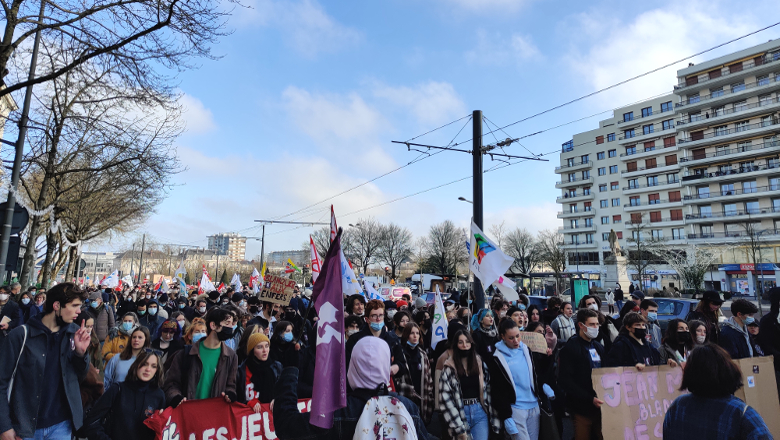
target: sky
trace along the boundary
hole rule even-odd
[[[177,75],[187,129],[177,142],[178,157],[187,170],[172,177],[173,186],[167,198],[134,234],[87,246],[84,250],[121,250],[143,232],[158,242],[205,247],[208,234],[234,231],[253,238],[261,234],[256,219],[328,222],[331,202],[341,227],[368,217],[409,228],[416,237],[426,235],[431,225],[450,219],[463,228],[469,225],[472,206],[457,199],[472,199],[471,155],[448,151],[428,156],[391,142],[408,140],[438,146],[464,142],[456,148],[471,149],[471,111],[482,110],[486,119],[485,133],[610,85],[778,22],[768,11],[776,11],[776,3],[758,0],[745,7],[718,0],[675,2],[496,0],[389,0],[382,2],[321,2],[314,0],[241,0],[226,25],[232,32],[212,47],[219,60],[199,60],[199,67]],[[561,144],[611,116],[611,109],[672,91],[678,69],[687,66],[687,60],[643,78],[485,136],[483,143],[526,135],[563,124],[568,124],[524,139],[505,148],[506,154],[541,157],[550,161],[521,162],[484,174],[484,228],[503,222],[507,228],[522,227],[532,232],[559,227],[555,169]],[[265,251],[300,249],[313,227],[266,225]],[[696,63],[780,37],[779,26],[689,60]],[[247,259],[260,254],[260,241],[247,242]],[[485,157],[484,168],[507,165]],[[416,137],[452,121],[458,121],[423,136]],[[433,189],[461,178],[466,180]]]

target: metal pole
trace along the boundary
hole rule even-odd
[[[93,284],[94,282],[97,287],[97,275],[96,277],[98,258],[98,254],[96,250],[95,263],[95,267],[93,273]]]
[[[132,275],[134,263],[134,254],[135,244],[133,244],[132,248],[131,259],[130,272]],[[131,279],[134,283],[135,281],[134,276],[131,276]],[[120,264],[120,270],[121,268],[121,262]]]
[[[143,256],[145,245],[145,234],[143,234],[142,237],[142,243],[141,252],[139,260],[139,271],[137,280],[136,284],[138,285],[141,284],[142,278],[141,279],[142,274],[142,270]]]
[[[263,266],[264,260],[264,239],[265,229],[265,225],[262,225],[262,229],[261,248],[261,259],[260,261],[261,271]],[[260,274],[261,278],[265,274]]]
[[[483,229],[483,178],[482,155],[482,111],[475,110],[472,117],[473,121],[473,144],[472,148],[473,168],[473,222],[481,229]],[[485,306],[485,298],[484,289],[481,282],[477,283],[475,279],[474,288],[474,298],[475,310],[482,310]]]
[[[23,155],[30,106],[32,97],[33,85],[31,84],[26,88],[22,112],[18,125],[19,129],[18,137],[15,146],[15,154],[12,172],[11,185],[11,189],[8,193],[7,198],[7,203],[2,230],[0,234],[0,269],[2,272],[4,281],[6,274],[6,264],[10,241],[11,229],[15,207],[15,199],[14,192],[18,187],[18,183],[20,176],[21,163]],[[34,80],[41,35],[40,27],[36,32],[28,77],[28,81]],[[42,1],[38,21],[38,26],[42,26],[43,22],[46,2]]]

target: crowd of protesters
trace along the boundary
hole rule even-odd
[[[330,431],[314,427],[297,408],[297,399],[312,398],[318,320],[307,295],[298,291],[288,306],[262,302],[247,289],[207,292],[154,292],[150,287],[82,289],[71,283],[59,283],[47,291],[31,288],[22,293],[20,284],[0,288],[0,394],[9,396],[0,400],[0,440],[28,439],[153,439],[156,435],[142,423],[151,412],[197,399],[216,398],[243,403],[258,413],[262,404],[271,404],[278,439],[352,438],[365,403],[390,383],[391,395],[410,413],[418,439],[539,439],[541,409],[552,411],[560,436],[566,416],[572,419],[575,439],[602,439],[601,404],[592,384],[592,369],[611,367],[644,368],[661,365],[684,368],[682,387],[691,393],[674,400],[664,422],[664,438],[752,439],[772,438],[758,413],[731,395],[742,386],[741,375],[730,359],[774,355],[776,371],[780,371],[780,287],[770,291],[771,310],[758,321],[756,305],[741,299],[731,302],[731,318],[720,324],[717,312],[723,302],[717,292],[707,292],[686,319],[672,319],[663,333],[658,323],[658,304],[635,289],[624,303],[621,289],[607,292],[604,314],[600,295],[586,295],[575,304],[550,296],[545,307],[533,306],[522,292],[510,303],[497,294],[486,308],[476,310],[465,294],[444,303],[448,325],[446,339],[432,346],[434,305],[408,295],[396,301],[367,300],[362,294],[345,297],[344,333],[349,394],[347,406],[336,413]],[[532,352],[521,340],[522,331],[541,334],[547,346],[546,353]]]

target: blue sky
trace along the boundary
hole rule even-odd
[[[188,170],[174,177],[175,189],[137,233],[148,232],[159,242],[205,246],[207,235],[222,231],[240,231],[246,235],[260,235],[252,220],[282,217],[402,165],[419,156],[390,141],[408,139],[481,109],[490,121],[501,126],[773,23],[776,5],[768,1],[752,2],[748,8],[721,1],[658,2],[490,0],[403,0],[352,2],[245,0],[227,23],[233,33],[213,47],[220,60],[201,60],[199,68],[178,75],[188,131],[178,140],[178,155]],[[368,216],[409,227],[416,236],[426,234],[429,226],[449,218],[464,227],[469,224],[471,205],[457,201],[458,196],[472,197],[470,179],[374,209],[350,213],[472,174],[469,155],[445,151],[332,200],[341,226]],[[504,221],[508,227],[525,227],[532,231],[558,227],[554,168],[559,155],[551,154],[548,162],[523,162],[485,175],[485,226]],[[676,82],[675,73],[685,62],[611,91],[508,128],[498,139],[527,134],[670,91]],[[611,113],[603,114],[528,138],[506,149],[509,154],[547,153],[558,149],[572,134],[594,128]],[[298,249],[312,228],[266,227],[266,250]],[[780,37],[780,26],[699,57],[694,63]],[[445,145],[456,137],[466,119],[418,139],[422,144]],[[302,221],[328,221],[330,201],[283,219]],[[92,247],[119,251],[134,234]],[[260,253],[259,241],[248,243],[248,259]],[[470,124],[456,140],[465,141],[471,137]],[[485,168],[498,164],[485,159]]]

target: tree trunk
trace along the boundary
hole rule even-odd
[[[75,276],[75,270],[77,266],[76,263],[76,255],[77,247],[69,247],[67,251],[67,268],[65,272],[65,281],[70,282]]]
[[[53,276],[52,270],[54,254],[57,245],[56,234],[50,230],[47,232],[46,247],[47,245],[45,258],[41,270],[42,275],[41,284],[41,288],[48,289]]]
[[[31,275],[34,269],[35,258],[36,254],[35,250],[35,246],[40,235],[41,235],[40,226],[42,224],[42,220],[40,217],[34,216],[31,221],[28,239],[26,245],[20,278],[20,283],[23,287],[23,288],[30,284]]]

